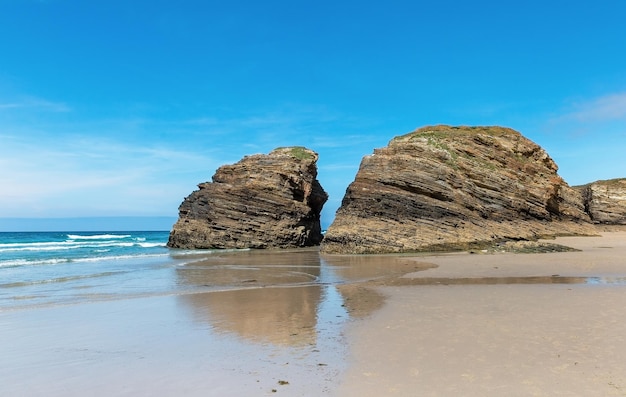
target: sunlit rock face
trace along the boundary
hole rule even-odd
[[[593,222],[600,224],[626,225],[626,178],[598,181],[586,185],[577,187],[583,195],[585,206]]]
[[[232,248],[288,248],[318,245],[323,237],[320,224],[320,213],[328,197],[317,179],[317,153],[302,147],[278,148],[270,153],[247,156],[235,164],[222,166],[216,172],[211,182],[201,183],[198,190],[191,193],[179,207],[179,218],[171,231],[168,243],[168,247],[189,249]]]
[[[354,181],[349,186],[334,221],[328,230],[322,243],[322,251],[328,253],[376,253],[409,252],[432,250],[466,249],[509,239],[535,239],[539,237],[568,234],[595,234],[585,210],[581,193],[567,185],[557,173],[557,165],[542,148],[512,129],[499,127],[454,127],[442,125],[422,128],[391,140],[387,147],[375,150],[373,155],[364,157]]]

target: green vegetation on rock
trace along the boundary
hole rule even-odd
[[[298,159],[304,160],[309,159],[315,159],[315,153],[305,147],[299,146],[292,147],[279,147],[272,152],[279,152],[287,154]]]
[[[456,135],[479,134],[494,136],[499,136],[507,134],[513,134],[518,135],[520,134],[510,128],[491,126],[459,126],[438,125],[432,126],[424,127],[403,135],[395,137],[393,140],[398,140],[402,141],[426,137],[443,138],[451,138]]]

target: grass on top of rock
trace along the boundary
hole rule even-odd
[[[450,138],[458,135],[479,134],[483,134],[493,136],[499,136],[509,134],[520,134],[510,128],[494,126],[459,126],[437,125],[435,126],[431,126],[423,127],[411,132],[394,138],[394,140],[408,140],[423,137]]]
[[[626,178],[615,178],[617,179],[604,180],[600,180],[595,182],[596,184],[601,186],[616,187],[626,187]]]
[[[301,146],[296,146],[292,147],[280,147],[274,150],[274,152],[279,152],[284,153],[301,160],[310,159],[315,159],[315,154],[311,150]]]
[[[449,154],[449,159],[444,162],[455,169],[459,169],[459,159],[479,167],[494,171],[503,164],[490,157],[482,158],[476,156],[463,150],[463,146],[474,144],[478,145],[491,146],[493,151],[507,151],[501,144],[499,137],[510,135],[516,144],[513,150],[514,157],[520,165],[515,168],[521,168],[532,161],[534,154],[541,148],[525,153],[520,153],[518,147],[523,137],[516,131],[506,127],[490,126],[459,126],[438,125],[421,128],[407,134],[393,138],[392,142],[402,142],[421,141],[434,148],[445,151]]]

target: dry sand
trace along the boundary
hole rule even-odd
[[[544,254],[454,254],[420,257],[416,260],[432,263],[439,267],[405,276],[376,289],[388,298],[384,307],[365,320],[354,322],[347,332],[350,349],[349,366],[337,393],[341,396],[626,396],[626,232],[610,232],[598,237],[559,238],[554,242],[576,248],[582,251]]]

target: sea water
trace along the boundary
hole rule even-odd
[[[342,281],[336,272],[321,259],[316,249],[277,250],[189,250],[171,249],[166,246],[169,231],[101,231],[94,232],[0,232],[0,311],[107,300],[115,300],[150,296],[179,295],[220,290],[257,288],[271,286],[295,286],[329,284]]]
[[[0,232],[0,310],[30,306],[64,303],[76,303],[87,300],[114,298],[118,296],[157,293],[164,293],[172,289],[171,271],[182,261],[174,258],[166,246],[168,235],[167,231],[123,232]]]
[[[276,286],[330,286],[362,279],[369,279],[403,270],[405,265],[395,270],[393,262],[372,257],[342,257],[324,260],[316,248],[285,250],[189,250],[171,249],[166,246],[169,231],[102,231],[92,232],[0,232],[0,311],[107,300],[115,300],[150,296],[181,295],[215,291],[254,289]]]
[[[345,368],[346,344],[342,329],[352,314],[363,315],[374,309],[381,296],[347,284],[413,269],[413,263],[367,256],[340,256],[324,258],[316,248],[276,250],[180,250],[167,248],[168,232],[101,232],[0,233],[0,357],[0,380],[0,395],[93,396],[126,395],[266,395],[280,390],[294,395],[324,395],[335,387],[336,380]]]

